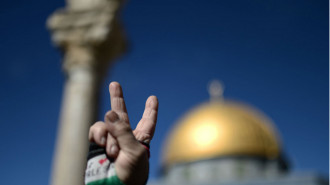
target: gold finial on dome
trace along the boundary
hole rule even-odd
[[[224,87],[222,82],[218,80],[212,80],[208,85],[208,90],[210,97],[211,101],[222,101],[223,99],[223,97]]]

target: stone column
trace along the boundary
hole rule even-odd
[[[103,78],[112,60],[124,52],[125,42],[118,21],[118,11],[120,7],[120,0],[68,0],[66,8],[58,10],[49,18],[47,24],[52,33],[52,39],[54,43],[63,53],[63,68],[66,76],[60,120],[52,172],[51,185],[84,185],[84,173],[86,162],[86,158],[88,147],[88,131],[91,124],[95,121],[97,114],[99,89]]]

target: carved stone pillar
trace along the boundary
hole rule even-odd
[[[52,39],[56,46],[58,46],[63,53],[63,67],[66,77],[61,113],[52,173],[51,185],[80,185],[84,184],[84,171],[86,163],[86,156],[88,148],[88,131],[90,124],[94,122],[97,114],[99,89],[100,84],[111,62],[109,62],[123,53],[125,44],[121,30],[118,21],[119,0],[67,0],[68,7],[57,11],[48,19],[48,26],[52,33]]]

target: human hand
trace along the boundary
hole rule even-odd
[[[127,185],[135,184],[133,185],[145,184],[147,180],[149,171],[149,167],[148,154],[146,148],[139,142],[143,142],[149,144],[152,139],[156,126],[158,106],[158,101],[155,96],[151,96],[147,99],[145,109],[142,118],[133,132],[131,129],[123,95],[122,89],[119,83],[113,81],[109,86],[111,105],[112,110],[107,112],[105,115],[104,122],[96,122],[90,129],[89,136],[89,140],[104,148],[108,157],[114,159],[115,170],[118,177],[121,181]]]

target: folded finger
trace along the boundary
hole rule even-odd
[[[113,158],[117,157],[117,156],[119,152],[119,147],[117,142],[115,138],[109,133],[108,132],[107,139],[106,148],[106,152],[109,157]]]
[[[106,142],[107,134],[108,133],[106,125],[105,126],[104,122],[99,121],[92,125],[89,131],[89,141],[94,142],[100,146],[105,146]]]

